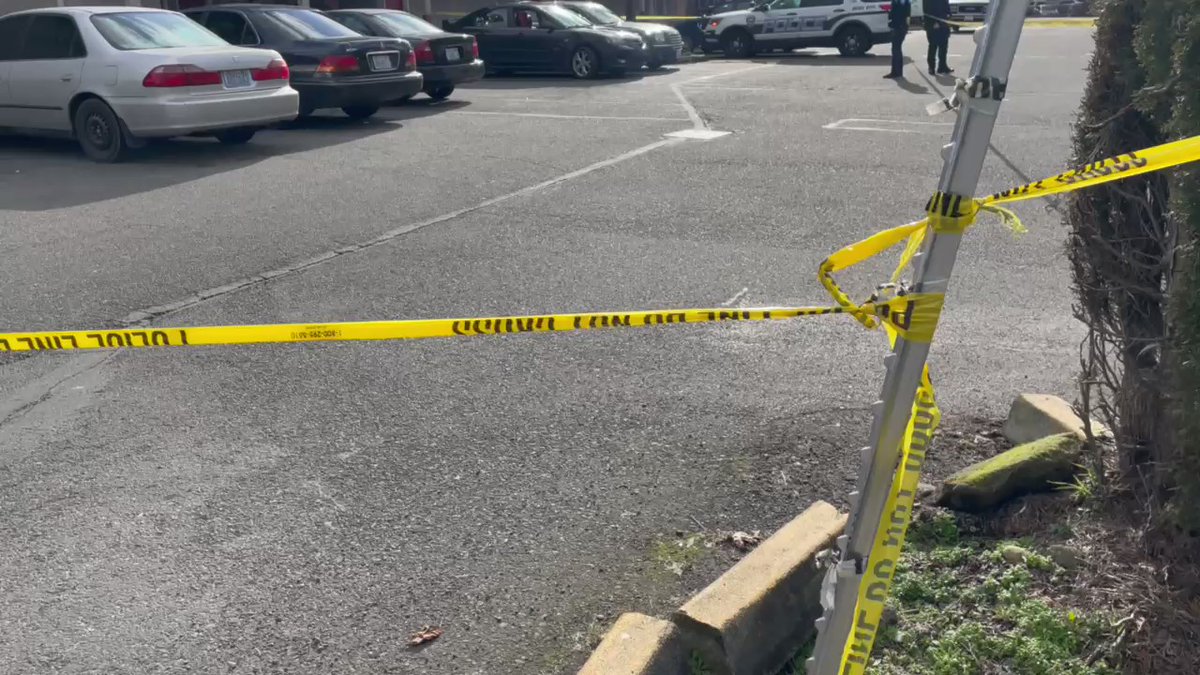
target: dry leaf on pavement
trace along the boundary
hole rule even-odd
[[[441,636],[444,632],[443,628],[426,625],[420,630],[412,634],[409,638],[408,644],[411,646],[418,646],[435,640]]]
[[[740,531],[731,532],[726,536],[725,540],[735,548],[741,551],[747,551],[755,547],[762,542],[763,538],[760,531],[757,530],[751,533]]]

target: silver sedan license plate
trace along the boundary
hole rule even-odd
[[[450,47],[445,50],[445,54],[448,61],[456,61],[461,60],[462,56],[461,48],[457,47]]]
[[[221,72],[222,84],[225,89],[238,89],[251,87],[253,83],[250,70],[230,70]]]
[[[381,71],[392,70],[394,67],[390,55],[380,53],[382,54],[371,54],[370,57],[371,68],[375,71]]]

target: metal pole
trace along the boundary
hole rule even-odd
[[[843,653],[855,627],[855,609],[861,583],[898,462],[901,442],[913,407],[915,394],[929,351],[928,343],[911,343],[900,337],[885,362],[887,371],[880,399],[875,405],[870,445],[863,449],[857,492],[851,495],[852,508],[846,534],[837,540],[840,551],[835,564],[829,571],[821,594],[826,613],[817,623],[819,633],[813,657],[808,663],[808,675],[841,675]],[[950,144],[942,151],[945,159],[939,183],[940,192],[969,197],[974,195],[1000,105],[999,97],[968,97],[960,93],[961,106]],[[991,4],[987,23],[975,37],[978,44],[971,69],[973,76],[992,83],[1006,83],[1023,26],[1028,0],[999,0]],[[929,234],[921,253],[913,259],[913,291],[917,293],[946,293],[962,234]]]

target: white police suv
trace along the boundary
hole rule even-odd
[[[728,57],[743,58],[760,51],[811,47],[836,47],[843,56],[860,56],[866,54],[874,45],[891,42],[887,16],[890,3],[858,0],[771,0],[751,9],[726,12],[712,16],[704,29],[704,51],[722,50]]]

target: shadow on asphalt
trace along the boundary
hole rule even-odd
[[[527,73],[491,75],[480,81],[473,82],[463,88],[500,90],[513,89],[523,89],[541,87],[568,88],[588,88],[626,83],[646,78],[660,77],[678,72],[678,65],[654,71],[642,71],[620,75],[606,75],[590,80],[580,80],[564,74],[542,73]]]
[[[330,113],[285,123],[276,128],[261,131],[246,145],[225,145],[207,137],[186,137],[152,141],[144,148],[134,151],[120,164],[99,164],[87,159],[73,140],[0,135],[0,210],[37,211],[71,207],[130,195],[188,182],[227,171],[240,169],[274,157],[322,148],[402,128],[400,122],[383,119],[354,120]]]
[[[901,89],[909,93],[919,95],[928,95],[932,92],[929,88],[914,82],[908,80],[904,78],[899,78],[892,81]]]
[[[381,110],[380,114],[385,119],[402,121],[438,115],[450,111],[463,109],[472,105],[469,100],[448,99],[440,101],[436,101],[427,97],[420,97],[390,104]],[[468,92],[463,92],[464,96]]]
[[[887,69],[890,65],[890,55],[876,54],[869,54],[859,57],[843,57],[839,55],[821,54],[804,51],[799,51],[770,55],[764,54],[756,56],[749,60],[754,63],[767,63],[781,65],[791,65],[812,67],[831,66],[843,67],[852,66],[866,66]],[[906,57],[905,62],[910,62]]]

